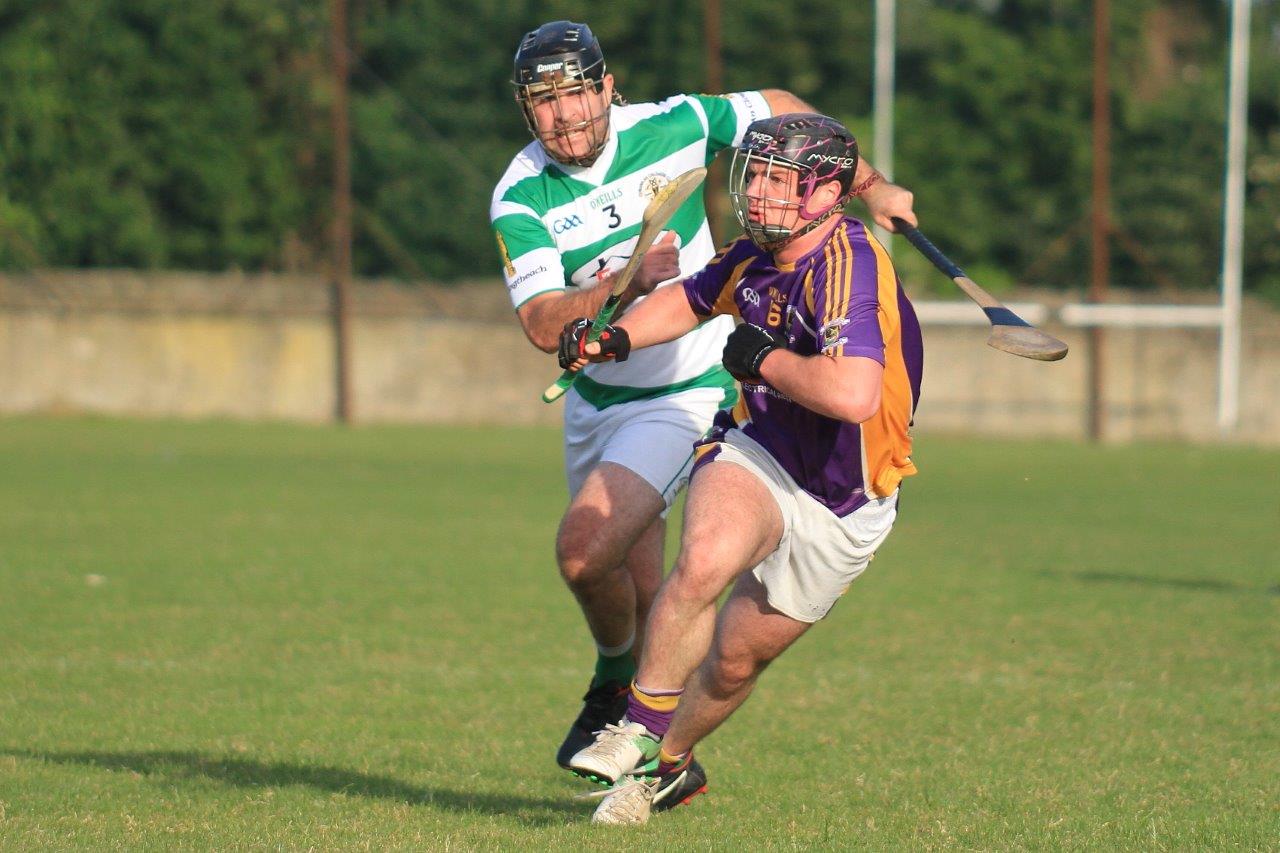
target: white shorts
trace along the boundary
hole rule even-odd
[[[876,551],[888,535],[896,518],[898,492],[869,502],[841,519],[803,490],[764,448],[737,429],[728,431],[714,462],[729,461],[755,474],[769,490],[778,505],[783,519],[783,534],[776,550],[753,569],[753,574],[765,587],[769,605],[797,621],[812,623],[823,619],[851,584],[868,566]]]
[[[630,470],[649,483],[665,502],[664,515],[688,480],[694,442],[703,437],[725,396],[724,388],[696,388],[670,395],[614,405],[600,411],[573,391],[566,395],[564,422],[565,465],[570,497],[576,495],[592,469],[603,462],[616,463]]]

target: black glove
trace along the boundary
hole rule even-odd
[[[606,325],[597,341],[602,350],[598,355],[588,356],[584,351],[593,322],[587,318],[579,318],[566,324],[559,337],[558,361],[562,369],[568,369],[581,358],[589,358],[594,361],[613,359],[619,362],[627,360],[630,350],[630,340],[626,330],[610,325]]]
[[[786,348],[786,339],[781,334],[772,332],[750,323],[742,323],[737,326],[728,338],[723,353],[723,364],[730,374],[736,379],[743,382],[760,380],[760,367],[767,355],[775,349]]]

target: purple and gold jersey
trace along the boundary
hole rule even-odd
[[[920,393],[923,347],[919,323],[883,248],[861,221],[844,216],[826,242],[791,265],[775,266],[771,255],[743,237],[723,248],[706,268],[682,282],[693,312],[703,317],[728,314],[786,336],[788,350],[797,354],[871,358],[884,366],[881,406],[875,415],[858,425],[817,414],[763,383],[744,383],[738,405],[717,415],[715,431],[698,449],[698,461],[709,461],[723,432],[736,427],[765,448],[806,492],[839,516],[846,516],[872,498],[890,495],[903,478],[917,472],[910,458],[912,444],[909,429]]]

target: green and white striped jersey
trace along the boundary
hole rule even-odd
[[[507,288],[516,308],[542,293],[593,285],[600,270],[620,271],[634,248],[647,202],[671,179],[693,168],[708,165],[719,151],[739,143],[749,123],[770,115],[769,107],[758,91],[719,96],[678,95],[661,102],[611,107],[609,138],[597,161],[589,167],[566,166],[549,159],[539,142],[532,142],[515,157],[494,191],[490,214],[502,258]],[[720,366],[723,343],[733,324],[726,316],[707,323],[676,341],[634,352],[625,363],[590,364],[574,387],[598,407],[699,386],[725,384],[727,375]],[[715,249],[704,212],[703,189],[699,188],[672,218],[667,228],[678,232],[681,276],[697,272],[713,257]]]

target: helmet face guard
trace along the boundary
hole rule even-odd
[[[607,70],[600,46],[587,26],[567,21],[556,21],[544,25],[524,36],[515,56],[514,73],[515,99],[520,106],[529,130],[551,158],[566,165],[589,166],[595,162],[608,139],[609,102],[602,103],[598,97],[602,91]],[[535,110],[542,105],[550,110],[550,128],[540,129]],[[576,134],[585,134],[586,150],[574,155],[569,139]],[[581,98],[580,108],[571,122],[565,118],[565,104]]]
[[[796,164],[776,156],[747,152],[740,148],[735,150],[730,168],[729,184],[731,201],[736,218],[746,234],[757,246],[768,251],[781,248],[797,236],[796,225],[806,219],[805,206],[812,189],[797,199],[797,187],[800,170]],[[750,191],[754,180],[756,186],[754,193]]]
[[[745,233],[760,248],[770,252],[781,248],[840,212],[849,198],[858,159],[857,141],[845,127],[831,118],[815,114],[786,114],[752,123],[734,153],[730,168],[729,189],[734,212]],[[816,211],[809,210],[809,203],[816,189],[832,181],[839,182],[841,192],[835,201]]]

